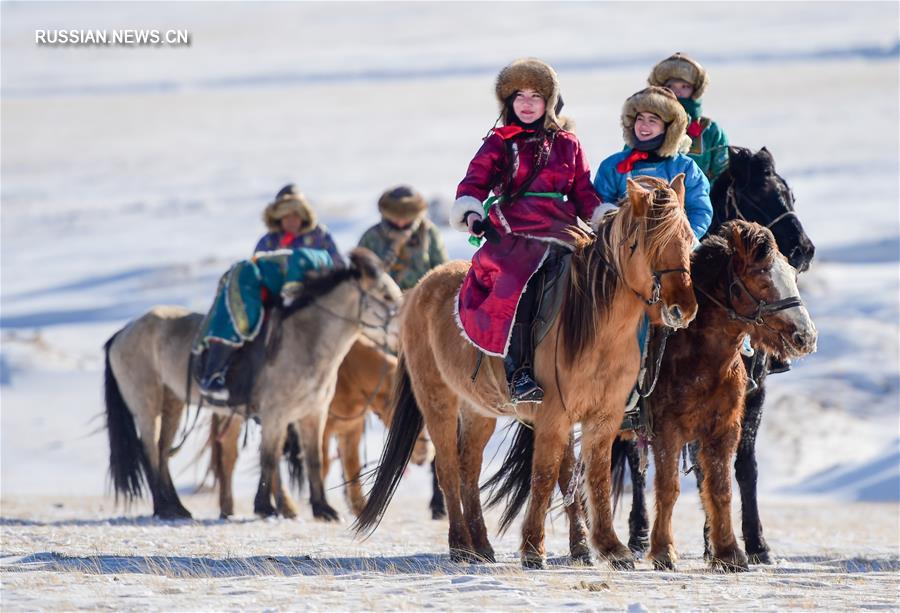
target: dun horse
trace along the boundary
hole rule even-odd
[[[335,390],[338,368],[363,327],[383,328],[402,301],[400,290],[382,269],[377,257],[362,248],[351,252],[350,265],[307,283],[303,294],[294,303],[309,305],[297,310],[286,309],[280,323],[280,341],[255,378],[250,403],[242,412],[261,421],[262,437],[260,452],[261,477],[253,508],[262,515],[276,514],[272,501],[273,489],[277,506],[287,514],[297,514],[292,500],[283,497],[278,462],[287,426],[298,421],[308,424],[301,435],[310,479],[321,486],[321,442],[328,408]],[[116,493],[130,499],[141,495],[145,479],[153,498],[154,515],[163,518],[191,517],[177,496],[167,464],[184,405],[199,400],[195,387],[190,399],[185,397],[190,347],[202,317],[178,307],[157,307],[117,332],[106,344],[106,410],[110,449],[110,472]]]
[[[392,413],[390,401],[391,384],[396,368],[396,358],[383,352],[373,342],[361,337],[353,345],[339,369],[335,394],[328,411],[322,442],[322,481],[326,478],[330,465],[330,441],[335,436],[345,482],[345,494],[353,514],[358,516],[366,502],[359,479],[362,466],[359,452],[367,414],[370,409],[386,425],[390,424]],[[232,477],[238,454],[239,437],[244,420],[238,416],[231,417],[213,416],[209,441],[212,452],[211,467],[218,483],[221,517],[233,515]],[[423,432],[417,441],[412,457],[412,463],[420,465],[430,460],[434,448]],[[302,452],[297,444],[284,447],[292,468],[291,477],[299,482],[302,471]],[[324,499],[320,500],[311,499],[314,516],[318,517],[331,508]],[[338,519],[336,515],[325,515],[323,519]],[[288,495],[282,492],[282,499]]]
[[[683,175],[669,185],[656,179],[641,178],[647,189],[630,180],[627,197],[617,213],[606,217],[596,238],[580,240],[573,255],[562,312],[535,353],[535,370],[546,391],[541,405],[511,405],[501,359],[486,357],[476,379],[472,375],[479,353],[461,337],[454,323],[455,297],[469,266],[467,262],[451,262],[430,272],[407,296],[401,314],[400,349],[394,417],[370,498],[357,523],[358,532],[375,529],[392,497],[424,421],[435,445],[438,479],[448,507],[450,557],[456,561],[494,561],[483,518],[478,483],[485,445],[494,430],[497,417],[515,415],[534,423],[535,449],[530,503],[523,527],[521,553],[524,567],[542,568],[544,557],[544,523],[553,487],[569,482],[574,458],[569,436],[575,423],[583,423],[583,444],[592,505],[592,538],[595,548],[616,567],[633,567],[633,556],[613,532],[610,502],[610,449],[623,415],[626,398],[637,376],[639,356],[635,330],[646,311],[654,321],[678,328],[689,325],[697,308],[688,272],[692,233],[684,212]],[[583,526],[571,505],[570,539],[580,559],[589,558]]]
[[[795,210],[793,193],[787,183],[776,171],[773,157],[765,147],[754,153],[745,148],[729,147],[729,168],[717,179],[712,190],[713,220],[708,232],[711,236],[728,220],[740,219],[761,224],[771,230],[779,248],[794,268],[801,272],[808,269],[816,249],[805,231]],[[757,500],[758,471],[755,453],[756,438],[761,421],[769,359],[764,350],[759,349],[753,358],[744,358],[745,369],[757,385],[745,395],[741,433],[734,466],[741,497],[742,531],[746,553],[752,563],[770,563],[769,547],[763,535]],[[622,445],[626,448],[632,484],[632,505],[629,521],[630,530],[629,547],[640,554],[649,546],[649,522],[644,494],[645,476],[640,468],[639,454],[634,441],[617,441],[615,449]],[[690,448],[698,485],[702,490],[703,472],[698,467],[697,446],[692,444]],[[709,554],[709,541],[705,531],[706,550]]]
[[[740,352],[743,337],[749,332],[764,349],[783,357],[797,357],[815,350],[816,331],[798,293],[794,271],[777,249],[772,233],[758,225],[740,221],[724,224],[715,236],[708,236],[692,257],[691,273],[700,306],[694,324],[670,337],[661,365],[656,388],[650,398],[653,431],[652,446],[656,471],[655,484],[657,510],[652,534],[650,556],[656,568],[673,570],[677,558],[672,533],[672,510],[679,493],[678,459],[680,450],[687,442],[698,441],[698,460],[705,477],[701,495],[712,542],[711,564],[724,570],[746,570],[748,558],[738,546],[731,523],[731,478],[730,463],[739,441],[746,375]],[[515,459],[531,453],[532,439],[521,431],[494,481],[505,479],[504,490],[521,493],[527,487]],[[625,459],[624,448],[619,447],[620,453],[613,452],[618,474]],[[513,506],[506,511],[509,517],[518,510]],[[508,498],[514,503],[521,498],[514,494]],[[621,492],[620,480],[614,495]]]

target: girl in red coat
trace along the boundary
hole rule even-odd
[[[500,106],[502,126],[493,128],[470,164],[466,176],[460,184],[449,222],[457,229],[490,239],[473,255],[472,265],[461,287],[457,307],[458,322],[466,338],[486,354],[504,357],[512,402],[541,402],[544,392],[534,380],[531,362],[533,350],[531,329],[533,292],[524,292],[530,279],[540,268],[553,245],[572,250],[572,231],[577,231],[577,217],[597,223],[592,217],[601,202],[591,182],[589,167],[577,137],[565,129],[558,115],[562,105],[557,74],[548,64],[536,59],[518,59],[503,69],[497,77],[495,92]]]

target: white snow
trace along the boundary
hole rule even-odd
[[[0,114],[0,335],[0,564],[3,608],[407,608],[706,608],[897,607],[900,512],[900,245],[898,112],[900,40],[897,3],[508,4],[370,3],[336,4],[240,3],[3,3]],[[232,261],[248,255],[262,230],[261,209],[283,184],[297,181],[345,251],[377,217],[376,198],[388,185],[409,182],[448,208],[466,165],[497,114],[492,80],[503,64],[520,55],[542,56],[558,68],[567,107],[592,166],[622,146],[618,118],[623,98],[641,88],[652,63],[677,49],[692,53],[710,69],[713,81],[703,103],[737,145],[769,148],[797,197],[799,214],[817,249],[816,261],[798,283],[820,334],[817,353],[768,381],[769,394],[758,444],[762,517],[778,564],[734,578],[703,571],[698,504],[687,477],[675,520],[683,565],[678,573],[654,573],[645,562],[633,573],[564,568],[525,574],[516,565],[517,534],[493,540],[501,561],[496,567],[458,566],[447,562],[445,524],[425,519],[430,474],[411,467],[382,528],[366,543],[352,540],[345,526],[322,526],[307,514],[297,521],[253,521],[257,433],[253,430],[236,472],[237,521],[220,522],[210,494],[192,495],[206,467],[191,463],[201,444],[199,432],[174,461],[176,484],[199,522],[173,525],[149,520],[146,502],[124,513],[106,493],[107,445],[101,415],[102,344],[115,330],[156,303],[207,309],[219,275]],[[35,28],[127,28],[190,29],[190,47],[38,47],[34,43]],[[565,555],[565,522],[556,518],[548,546],[554,556]],[[471,256],[464,234],[444,229],[452,257]],[[374,462],[383,437],[375,424],[368,431],[368,458]]]

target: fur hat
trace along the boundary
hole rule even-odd
[[[656,150],[661,157],[671,157],[680,152],[687,152],[691,145],[691,138],[685,133],[689,122],[687,114],[673,92],[667,88],[651,86],[634,94],[626,100],[622,110],[621,121],[623,132],[623,137],[627,145],[633,148],[637,140],[634,131],[634,127],[637,115],[641,112],[648,112],[659,116],[667,125],[666,136],[662,145]]]
[[[648,79],[648,85],[664,87],[667,82],[673,79],[679,79],[691,84],[694,89],[691,98],[697,100],[701,98],[707,87],[709,82],[707,71],[696,61],[684,54],[678,52],[657,64],[652,70]]]
[[[560,88],[557,74],[551,66],[537,58],[522,58],[514,61],[501,70],[497,77],[495,88],[495,94],[501,109],[501,114],[504,124],[509,123],[508,112],[508,103],[514,93],[526,89],[532,89],[544,96],[545,106],[545,112],[544,127],[548,129],[562,129],[562,122],[557,116],[557,106],[560,99]]]
[[[378,208],[383,217],[402,222],[412,221],[423,215],[428,206],[422,195],[409,186],[399,185],[384,192],[378,200]]]
[[[293,212],[298,214],[305,223],[306,229],[311,229],[317,226],[317,219],[315,214],[304,195],[300,192],[294,184],[289,184],[281,189],[272,203],[268,204],[263,213],[263,220],[270,232],[281,232],[280,220]]]

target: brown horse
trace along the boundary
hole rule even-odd
[[[570,437],[575,422],[583,424],[583,442],[592,511],[592,542],[615,567],[633,567],[633,555],[618,539],[612,527],[610,500],[610,449],[622,419],[626,398],[637,376],[640,358],[635,333],[645,311],[656,322],[679,328],[690,324],[697,307],[687,268],[693,236],[684,211],[683,175],[669,184],[642,176],[641,185],[629,179],[627,196],[618,212],[602,221],[597,237],[576,239],[562,312],[535,354],[535,372],[547,392],[542,404],[511,404],[501,359],[486,356],[477,377],[472,377],[479,351],[463,339],[453,321],[456,295],[470,264],[453,261],[431,271],[405,298],[400,321],[400,360],[394,398],[396,410],[369,501],[356,523],[358,532],[375,529],[398,483],[424,420],[435,446],[438,479],[448,507],[450,556],[453,561],[494,561],[482,514],[478,483],[485,446],[499,416],[517,416],[534,424],[535,447],[530,504],[524,524],[521,552],[523,566],[542,568],[544,556],[544,524],[553,487],[569,482],[574,457]],[[567,509],[570,519],[570,541],[579,559],[589,556],[576,502]]]
[[[366,502],[359,479],[362,468],[359,451],[360,444],[365,428],[366,413],[369,409],[386,425],[390,423],[393,409],[390,403],[391,382],[396,369],[397,359],[379,349],[373,342],[361,336],[352,347],[340,367],[334,397],[330,405],[323,435],[321,477],[324,482],[330,468],[330,444],[332,437],[336,437],[345,483],[345,494],[354,515],[359,515]],[[233,515],[232,477],[238,454],[238,444],[244,419],[237,415],[227,417],[214,415],[211,423],[209,445],[212,451],[211,468],[219,487],[220,514],[223,518]],[[434,450],[423,432],[416,444],[412,458],[413,463],[420,465],[429,460]],[[286,446],[285,452],[292,467],[292,478],[302,472],[302,458],[297,457],[297,448]],[[311,480],[310,493],[314,516],[323,511],[327,504]],[[283,492],[275,498],[288,499],[287,493]]]
[[[657,569],[673,569],[677,559],[672,532],[672,511],[679,492],[678,456],[685,443],[699,442],[699,465],[705,477],[700,493],[709,526],[712,566],[726,570],[747,570],[747,558],[735,539],[731,517],[731,466],[739,440],[747,374],[739,350],[745,335],[749,334],[762,350],[786,359],[802,356],[816,350],[817,333],[797,290],[795,271],[779,251],[771,231],[754,223],[728,221],[715,236],[706,239],[692,261],[692,275],[700,309],[693,325],[670,338],[655,391],[650,400],[653,429],[652,445],[655,469],[656,515],[651,535],[650,557]]]
[[[746,373],[740,350],[743,338],[749,332],[762,349],[784,357],[802,356],[816,349],[816,331],[798,294],[794,271],[778,250],[771,232],[755,223],[737,221],[725,223],[715,236],[707,237],[693,255],[691,273],[700,306],[694,324],[670,337],[660,367],[656,387],[649,399],[652,421],[657,513],[651,539],[650,557],[657,569],[674,569],[676,557],[672,533],[672,510],[679,493],[678,454],[687,442],[699,441],[699,462],[705,476],[701,496],[708,521],[713,550],[710,561],[715,568],[732,571],[747,569],[747,557],[737,545],[731,522],[731,483],[730,466],[740,435]],[[521,470],[521,459],[534,452],[533,439],[526,428],[521,427],[497,475],[490,480],[508,500],[503,520],[516,516],[527,489],[528,470]],[[621,494],[627,447],[616,443],[613,453],[613,473],[617,475],[614,498]]]

